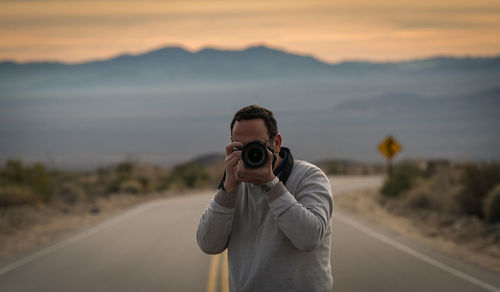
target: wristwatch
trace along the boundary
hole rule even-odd
[[[276,175],[275,178],[272,180],[261,185],[261,186],[264,191],[265,192],[269,192],[273,186],[274,187],[279,181],[279,179]]]

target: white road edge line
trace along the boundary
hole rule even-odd
[[[420,259],[420,260],[445,271],[455,276],[472,283],[485,289],[489,291],[496,292],[500,292],[500,289],[494,286],[476,278],[451,267],[434,259],[419,252],[385,236],[368,228],[353,220],[345,216],[341,215],[337,213],[334,218],[339,220],[364,233],[387,244],[416,258]]]
[[[150,202],[133,209],[127,212],[102,223],[94,227],[73,236],[39,251],[25,257],[19,260],[0,268],[0,276],[1,276],[7,273],[25,265],[39,258],[65,247],[73,243],[86,238],[102,230],[117,224],[134,216],[139,213],[152,208],[158,206],[158,201],[154,202]]]

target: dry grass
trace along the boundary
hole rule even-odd
[[[404,236],[424,243],[442,251],[500,274],[500,225],[486,225],[474,217],[461,217],[443,216],[439,213],[431,210],[415,209],[411,212],[405,207],[404,215],[400,206],[388,204],[380,195],[377,189],[346,194],[336,198],[336,205],[342,209],[365,219],[386,227]]]
[[[461,212],[458,197],[462,191],[463,187],[460,181],[463,175],[463,170],[459,167],[441,167],[436,171],[434,175],[426,179],[421,179],[415,183],[411,189],[406,193],[404,195],[401,202],[395,201],[402,204],[402,209],[428,210],[443,213],[452,216],[458,216]]]

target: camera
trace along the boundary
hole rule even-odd
[[[233,151],[242,151],[242,159],[245,164],[248,168],[259,168],[266,164],[268,158],[268,154],[267,149],[269,149],[264,143],[258,140],[255,140],[243,146],[233,148]],[[273,152],[271,148],[271,152]]]

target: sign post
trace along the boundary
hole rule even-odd
[[[392,135],[388,135],[378,146],[378,150],[387,158],[388,162],[388,175],[391,176],[392,174],[392,158],[398,153],[402,150],[402,147],[397,140],[394,139]]]

